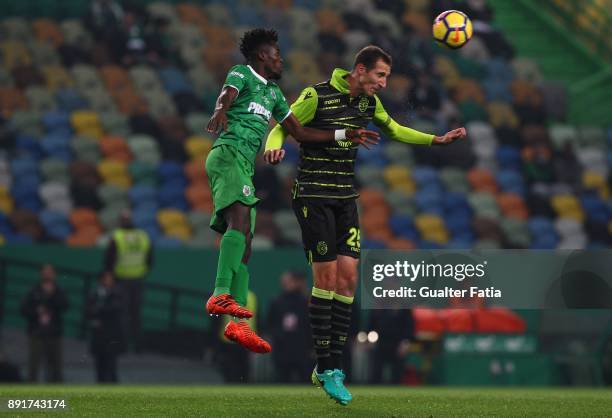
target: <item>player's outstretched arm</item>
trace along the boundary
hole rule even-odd
[[[455,141],[455,140],[463,138],[467,136],[467,132],[465,128],[461,127],[448,132],[444,135],[440,137],[441,136],[434,136],[433,141],[432,139],[432,144],[437,145],[444,145],[449,144]]]
[[[215,110],[207,126],[207,131],[210,133],[216,133],[220,131],[228,131],[228,124],[226,112],[240,92],[234,86],[224,86],[216,102]]]

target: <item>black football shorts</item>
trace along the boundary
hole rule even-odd
[[[359,220],[356,202],[354,198],[342,199],[310,198],[302,198],[298,197],[293,199],[292,206],[301,228],[303,244],[308,262],[320,262],[336,260],[338,254],[356,258],[360,258],[360,239]]]

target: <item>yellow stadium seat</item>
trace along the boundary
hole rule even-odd
[[[176,226],[188,226],[189,224],[187,219],[184,213],[179,210],[173,209],[165,209],[158,211],[157,218],[159,223],[164,231],[167,231],[171,229]]]
[[[595,172],[589,171],[584,171],[582,178],[583,187],[591,189],[598,189],[606,185],[606,181],[604,177],[600,174]]]
[[[518,117],[513,110],[511,106],[506,103],[500,102],[490,102],[487,107],[487,111],[489,116],[489,120],[492,126],[496,128],[503,126],[517,128],[519,124],[519,120]]]
[[[387,183],[392,184],[396,184],[402,182],[407,182],[411,180],[411,174],[409,170],[405,166],[399,165],[389,165],[384,169],[383,176]]]
[[[578,201],[575,196],[571,195],[556,195],[551,198],[551,204],[552,206],[558,214],[563,214],[572,211],[576,210],[581,209],[581,207]]]
[[[211,139],[201,136],[194,135],[188,138],[185,142],[185,148],[187,152],[191,159],[202,159],[206,158],[212,147],[213,143]]]
[[[580,208],[577,208],[573,209],[567,210],[561,213],[559,213],[559,218],[564,218],[573,219],[579,222],[584,222],[586,218],[585,212]]]
[[[128,174],[128,170],[127,165],[124,161],[106,159],[98,163],[98,171],[101,176],[105,179],[115,177],[126,177]]]
[[[429,241],[440,244],[447,244],[449,240],[449,236],[448,232],[444,229],[440,229],[438,230],[428,231],[424,233],[423,234],[423,239]]]
[[[423,234],[434,231],[445,230],[445,227],[443,221],[439,216],[431,214],[422,214],[417,216],[415,220],[415,224],[418,230]]]
[[[408,195],[411,196],[416,192],[416,185],[412,180],[408,180],[410,181],[396,183],[391,185],[391,190],[395,190],[403,192]]]
[[[187,225],[174,225],[169,228],[164,230],[165,234],[170,237],[179,239],[185,241],[190,239],[192,235],[191,228]]]
[[[12,213],[13,211],[14,206],[13,201],[11,197],[6,197],[2,196],[4,197],[0,197],[0,212],[1,212],[7,215]]]
[[[71,114],[71,123],[77,134],[85,136],[89,136],[98,139],[103,135],[103,129],[98,114],[95,112],[82,110],[84,111],[76,111]]]

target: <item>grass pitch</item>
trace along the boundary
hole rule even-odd
[[[611,416],[612,412],[612,389],[444,388],[350,386],[355,399],[349,406],[343,407],[334,403],[319,389],[309,386],[278,386],[256,385],[232,386],[138,386],[127,385],[113,386],[6,386],[0,386],[0,417],[5,414],[12,416],[30,416],[33,412],[25,409],[8,411],[5,403],[9,399],[65,399],[69,408],[60,415],[113,417],[150,416],[210,416],[217,417],[308,416],[317,417],[340,416],[387,417],[508,417],[512,416],[541,417]],[[37,411],[36,416],[59,416],[57,411]]]

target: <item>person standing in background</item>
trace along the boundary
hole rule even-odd
[[[28,380],[34,382],[38,381],[41,359],[45,357],[46,367],[46,382],[63,382],[62,372],[63,363],[62,356],[63,316],[69,305],[64,293],[56,284],[56,272],[53,266],[49,264],[44,264],[41,270],[41,281],[30,290],[23,301],[21,307],[21,312],[27,321],[27,330],[29,337],[29,357]]]
[[[309,319],[308,302],[306,287],[306,279],[303,273],[295,271],[289,271],[282,274],[281,279],[282,293],[271,302],[268,314],[268,330],[275,348],[273,355],[278,381],[285,383],[301,383],[310,376],[312,359],[310,346],[311,336]]]
[[[120,220],[120,227],[114,231],[105,255],[105,270],[113,273],[119,292],[122,296],[124,308],[123,321],[126,331],[126,341],[130,349],[138,353],[141,349],[141,313],[143,282],[153,263],[153,255],[150,239],[146,231],[134,227],[130,211],[126,210],[121,213]]]
[[[121,296],[115,286],[114,278],[111,272],[105,271],[100,275],[97,287],[89,297],[87,305],[87,317],[89,321],[91,333],[90,350],[95,359],[96,376],[99,383],[118,383],[117,366],[117,358],[124,348],[123,335],[121,324],[122,301]]]

